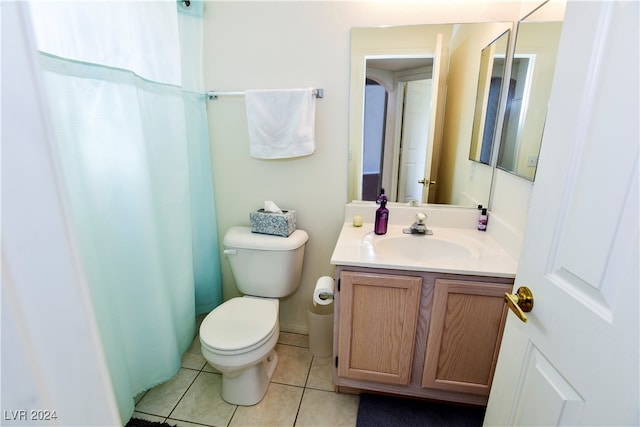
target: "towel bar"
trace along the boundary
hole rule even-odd
[[[242,96],[246,93],[243,91],[208,91],[206,94],[209,100],[216,100],[220,96]],[[324,94],[324,89],[313,89],[313,95],[317,98],[323,98]]]

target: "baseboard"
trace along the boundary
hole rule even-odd
[[[283,332],[294,333],[304,335],[308,335],[309,331],[308,332],[308,327],[301,327],[298,325],[294,325],[282,324],[281,322],[280,327],[280,331]]]

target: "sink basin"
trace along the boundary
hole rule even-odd
[[[373,223],[365,223],[361,226],[353,226],[350,213],[342,228],[331,258],[331,264],[335,265],[405,271],[418,271],[499,277],[515,277],[518,262],[512,257],[486,232],[480,232],[474,227],[447,227],[432,223],[428,224],[433,235],[403,234],[415,215],[406,216],[401,223],[389,223],[386,235],[375,235]]]
[[[464,245],[454,241],[440,239],[433,236],[419,235],[405,235],[374,239],[370,242],[373,250],[377,256],[386,257],[390,256],[419,261],[426,260],[461,259],[472,257],[475,251]]]

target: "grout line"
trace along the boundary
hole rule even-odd
[[[272,381],[270,381],[270,384],[276,384],[285,386],[289,387],[305,389],[306,387],[302,385],[296,385],[287,383]]]
[[[239,405],[235,405],[234,411],[233,412],[226,425],[228,427],[229,427],[239,407]]]
[[[162,415],[160,415],[152,413],[139,410],[134,409],[134,413],[135,412],[142,414],[148,415],[160,418],[166,418]]]
[[[142,401],[142,400],[150,390],[151,389],[148,389],[140,393],[134,397],[134,409],[135,411],[135,407],[139,404],[138,403]]]
[[[183,399],[191,387],[202,372],[200,371],[199,371],[186,389],[180,398],[171,410],[167,418],[171,417],[171,416],[177,407]],[[187,369],[189,368],[185,368],[183,369]]]
[[[306,392],[307,390],[307,385],[309,378],[311,369],[313,365],[314,359],[315,361],[315,356],[312,356],[312,358],[308,368],[307,373],[304,384],[303,391],[303,392],[300,399],[294,420],[293,426],[295,426],[297,422],[298,417],[300,413],[301,406]]]
[[[292,347],[305,349],[309,350],[307,349],[309,348],[302,345],[299,345],[287,343],[276,343],[279,345],[289,346]]]
[[[323,392],[332,393],[337,393],[333,390],[329,390],[315,387],[307,386],[304,388],[306,389]]]
[[[197,422],[185,420],[174,418],[168,418],[164,421],[168,424],[171,424],[172,421],[186,422],[187,423],[205,427],[214,427],[213,425],[209,424],[204,424]]]
[[[315,360],[315,356],[313,354],[309,366],[304,383],[304,386],[306,389],[310,375],[311,369]]]
[[[305,388],[303,388],[303,392],[300,399],[294,420],[293,425],[294,426],[296,425],[298,417],[299,416],[302,403],[303,400],[307,389]]]

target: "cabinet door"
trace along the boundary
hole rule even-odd
[[[511,291],[513,285],[482,282],[436,279],[432,312],[430,322],[422,384],[423,387],[452,391],[488,395],[496,364],[507,311],[503,293]]]
[[[341,272],[339,321],[338,358],[337,376],[390,384],[407,385],[410,381],[422,281],[422,277],[352,272]]]

